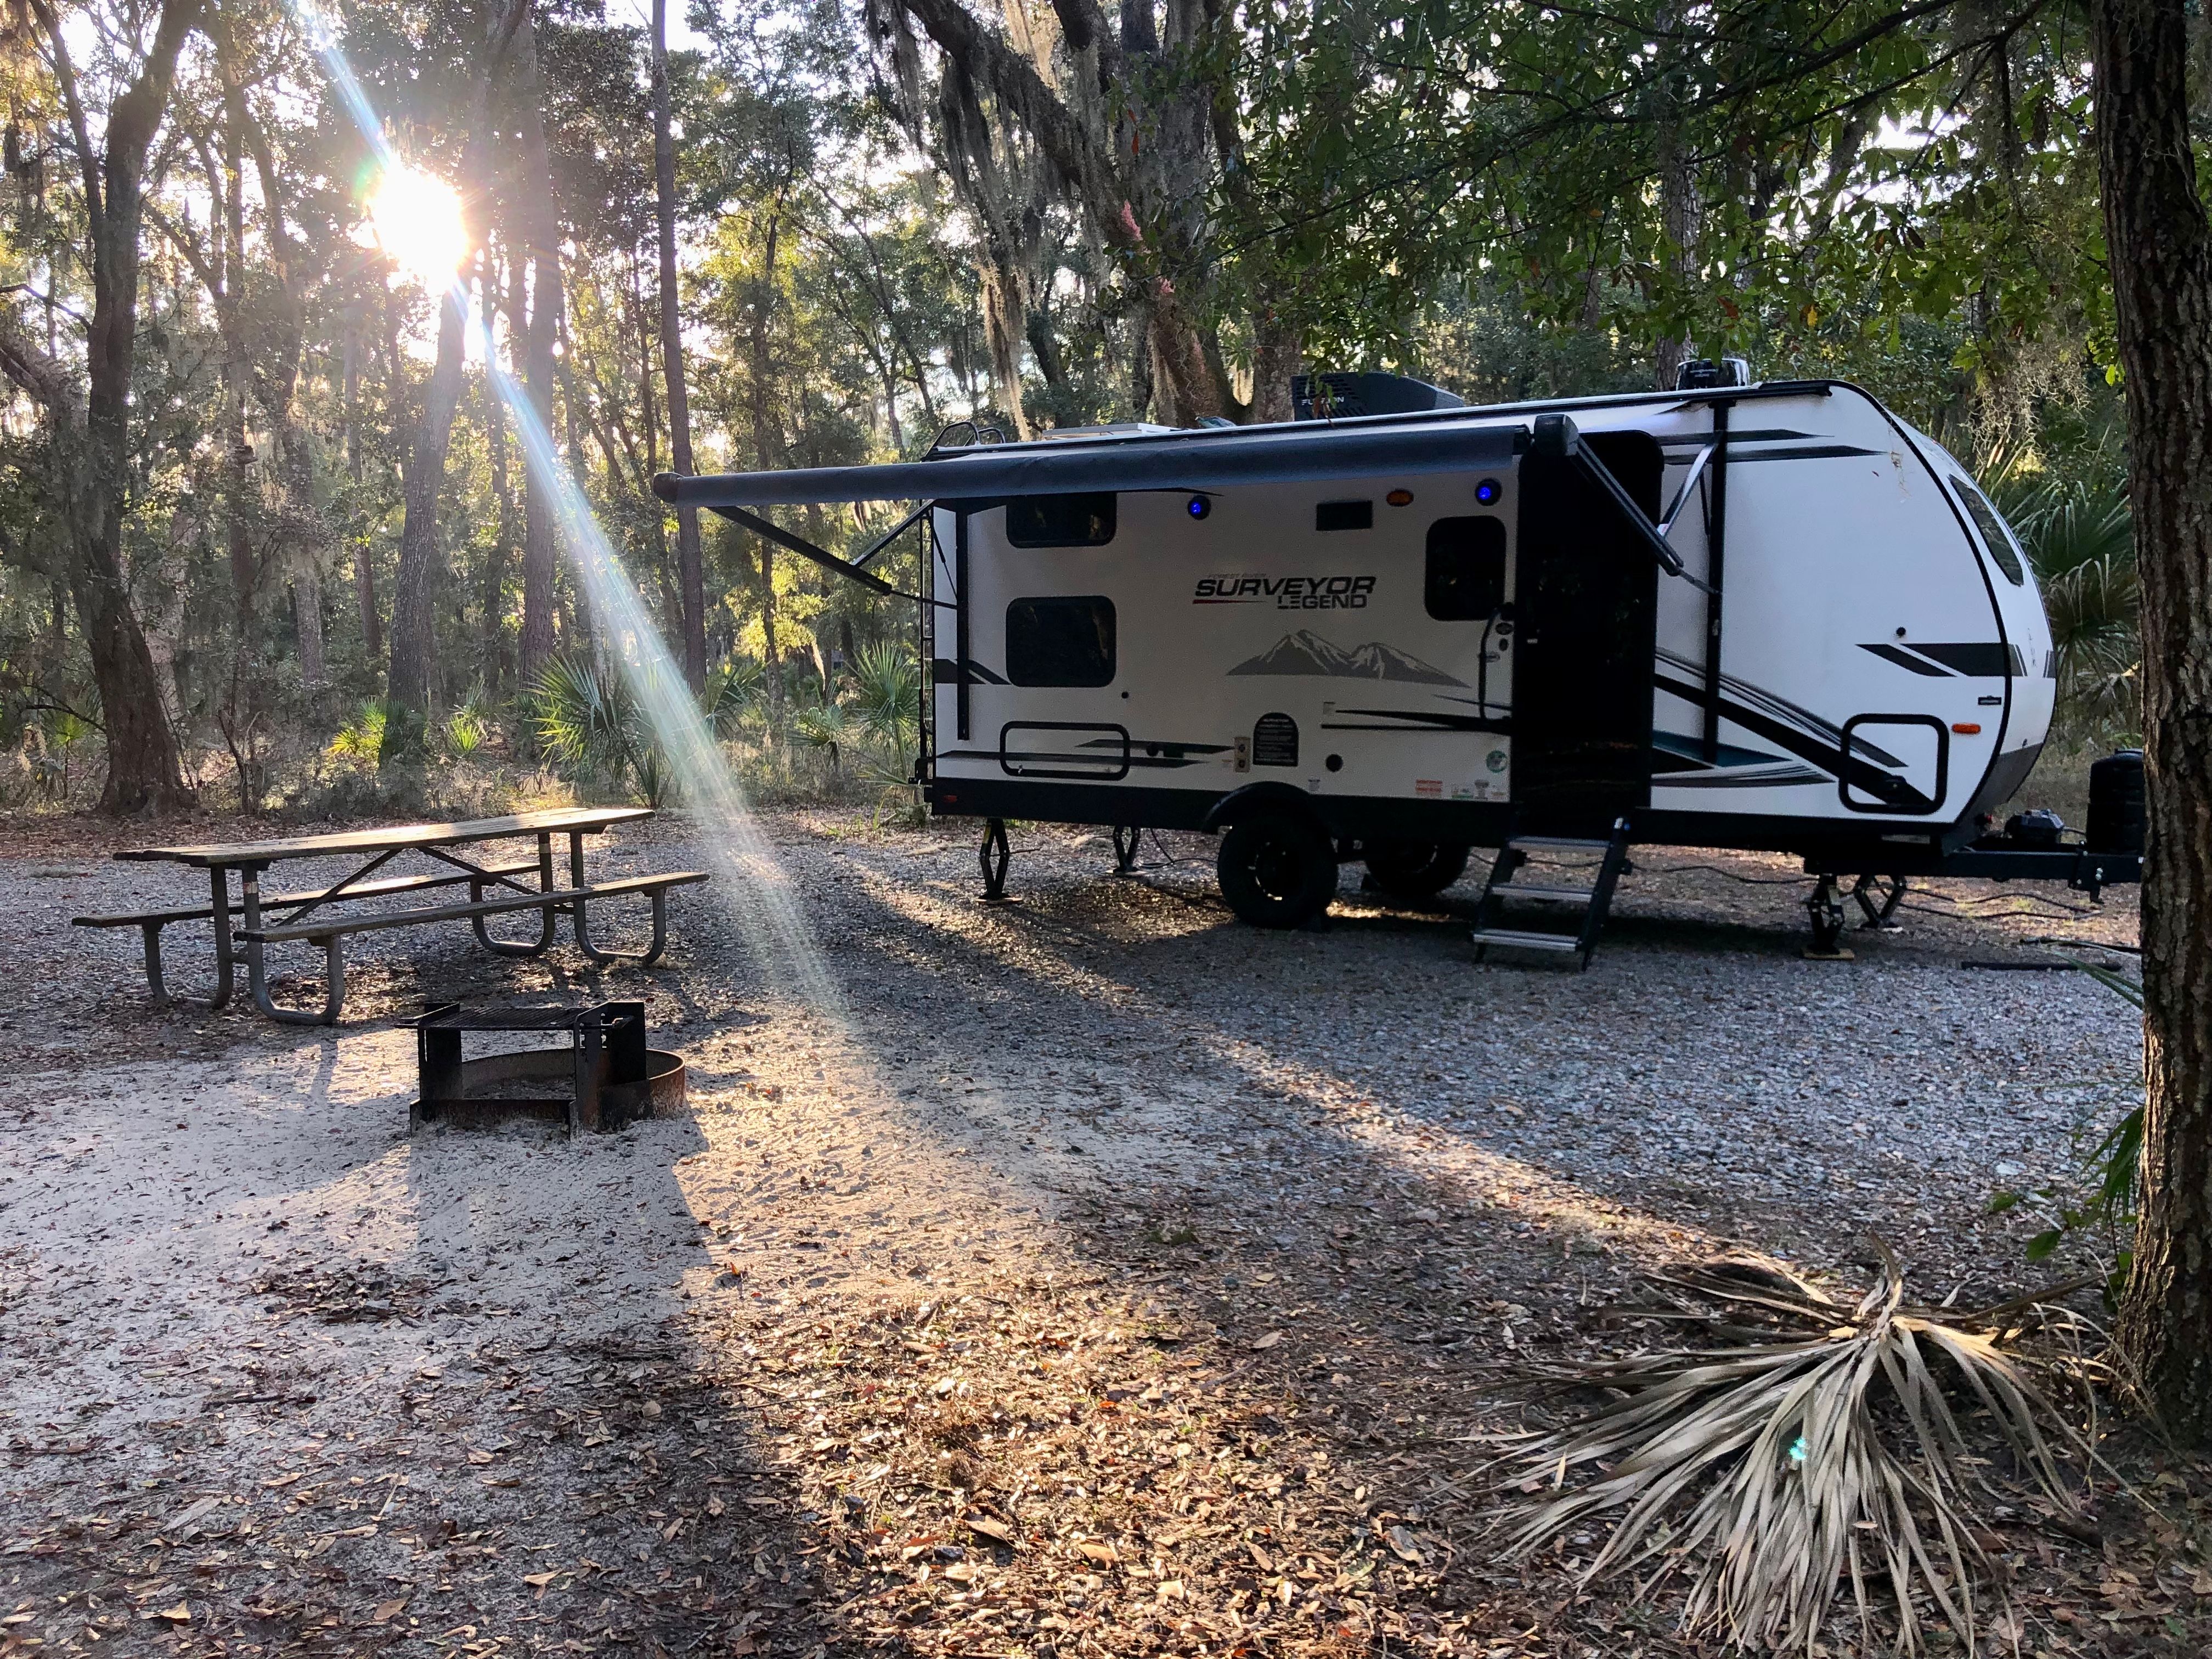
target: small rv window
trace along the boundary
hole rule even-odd
[[[1494,616],[1504,605],[1507,538],[1503,520],[1492,515],[1449,517],[1433,522],[1427,532],[1425,596],[1427,614],[1437,620],[1481,621]]]
[[[1103,545],[1113,541],[1116,528],[1116,495],[1111,492],[1012,497],[1006,505],[1006,536],[1012,545],[1022,548],[1036,548]]]
[[[1988,500],[1972,483],[1955,474],[1951,482],[1981,533],[1988,550],[2008,581],[2016,586],[2024,584],[2025,574],[2019,548],[2008,526]]]
[[[1033,687],[1099,687],[1111,684],[1116,673],[1116,614],[1112,600],[1102,596],[1022,599],[1011,602],[1006,611],[1006,660],[1008,678],[1013,685]]]

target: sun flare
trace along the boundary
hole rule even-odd
[[[468,236],[459,194],[441,179],[402,166],[385,172],[368,198],[367,212],[376,244],[402,270],[434,289],[449,282],[467,252]]]

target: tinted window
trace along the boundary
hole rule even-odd
[[[1502,519],[1487,515],[1445,518],[1431,524],[1427,533],[1424,601],[1429,616],[1438,620],[1480,621],[1495,615],[1504,601],[1507,537]]]
[[[1113,602],[1103,596],[1020,599],[1010,603],[1006,615],[1006,659],[1009,681],[1018,686],[1100,687],[1112,683],[1116,671],[1116,618]]]
[[[1321,502],[1316,506],[1316,527],[1318,532],[1371,529],[1373,520],[1371,499]]]
[[[1964,477],[1954,475],[1951,481],[1978,530],[1991,556],[2009,582],[2016,586],[2023,584],[2026,576],[2016,543],[1999,514],[1976,486]]]
[[[1018,496],[1009,500],[1006,508],[1006,535],[1012,545],[1025,548],[1103,545],[1114,539],[1116,526],[1116,496],[1112,493]]]

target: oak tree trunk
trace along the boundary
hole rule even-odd
[[[79,148],[90,233],[94,307],[87,340],[88,391],[80,423],[72,397],[66,409],[47,401],[69,529],[70,580],[102,707],[108,768],[100,809],[116,813],[173,810],[190,802],[152,655],[129,592],[124,524],[130,472],[130,405],[137,329],[144,175],[151,144],[167,106],[179,52],[204,10],[201,0],[166,0],[139,75],[107,112],[102,154]],[[70,64],[60,27],[51,5],[35,8],[58,64]],[[78,134],[86,131],[72,68],[61,87]]]
[[[2191,147],[2185,0],[2097,0],[2093,9],[2097,141],[2130,435],[2130,489],[2142,592],[2143,726],[2148,799],[2148,854],[2142,889],[2147,1096],[2141,1221],[2116,1336],[2150,1403],[2175,1436],[2199,1447],[2212,1442],[2212,244]]]

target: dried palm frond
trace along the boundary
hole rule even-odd
[[[2090,1437],[2069,1424],[2044,1390],[2062,1352],[2076,1352],[2084,1322],[2039,1296],[1971,1313],[1906,1305],[1901,1272],[1885,1249],[1875,1285],[1854,1306],[1783,1273],[1747,1264],[1717,1264],[1658,1274],[1654,1285],[1674,1295],[1658,1317],[1701,1328],[1717,1346],[1642,1353],[1583,1367],[1553,1381],[1606,1389],[1620,1396],[1586,1418],[1521,1444],[1491,1470],[1538,1496],[1516,1504],[1502,1521],[1508,1557],[1520,1557],[1616,1512],[1613,1533],[1582,1574],[1583,1583],[1622,1573],[1643,1573],[1639,1597],[1677,1573],[1688,1583],[1683,1625],[1744,1647],[1813,1650],[1844,1578],[1850,1580],[1864,1632],[1873,1627],[1869,1578],[1888,1584],[1900,1649],[1918,1651],[1924,1602],[1958,1633],[1970,1656],[1976,1648],[1975,1580],[1987,1569],[1975,1498],[1997,1495],[1978,1441],[2008,1455],[2014,1480],[2063,1514],[2079,1512],[2081,1477],[2095,1457]],[[1566,1489],[1568,1474],[1585,1468],[1596,1478]],[[2043,1338],[2040,1358],[2022,1349],[2031,1333]]]

